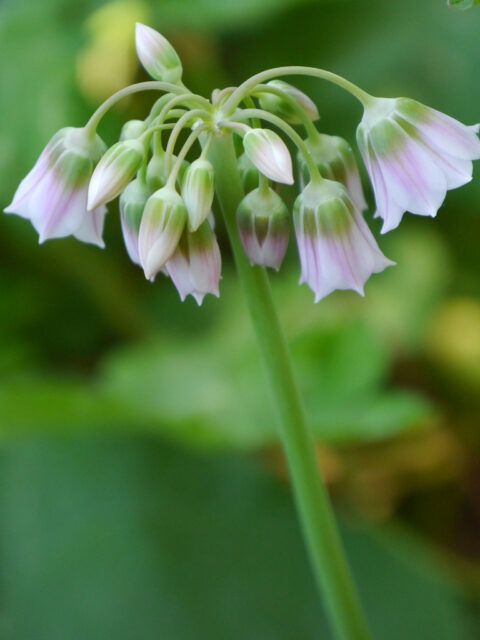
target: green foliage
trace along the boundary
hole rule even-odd
[[[448,4],[449,4],[450,7],[461,9],[467,9],[472,7],[478,4],[480,4],[480,0],[449,0]]]
[[[2,636],[17,640],[44,638],[51,640],[156,640],[161,637],[178,640],[246,640],[332,639],[309,570],[288,488],[251,462],[235,457],[209,459],[190,457],[148,439],[119,438],[106,440],[86,437],[12,444],[3,453],[4,468],[0,503],[4,519],[2,538]],[[471,640],[456,593],[429,560],[423,548],[396,534],[358,529],[344,523],[342,532],[376,639],[397,640]]]

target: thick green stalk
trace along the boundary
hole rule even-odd
[[[237,207],[244,194],[237,168],[232,138],[230,134],[214,138],[210,150],[210,158],[215,168],[217,196],[223,212],[237,267],[269,377],[274,400],[278,413],[281,438],[290,474],[294,495],[313,569],[333,627],[341,640],[370,640],[370,635],[344,554],[327,493],[320,475],[312,436],[307,427],[302,401],[293,371],[289,354],[272,299],[268,277],[263,268],[251,266],[243,250],[238,233],[235,219]]]

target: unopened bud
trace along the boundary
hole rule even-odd
[[[283,260],[288,244],[290,224],[288,208],[278,194],[272,189],[257,188],[244,197],[237,210],[237,222],[242,243],[245,251],[252,265],[260,265],[273,268],[278,270]]]
[[[290,100],[285,98],[277,94],[266,92],[258,93],[261,108],[274,114],[293,124],[300,124],[303,120],[298,116],[298,111],[290,101],[294,100],[296,104],[312,122],[319,119],[319,114],[315,103],[304,93],[295,87],[281,80],[273,80],[267,83],[267,86],[280,90],[285,93]]]
[[[342,183],[347,189],[357,209],[363,211],[367,206],[363,192],[360,176],[353,151],[347,141],[340,137],[323,134],[319,134],[316,139],[306,139],[305,143],[320,173],[324,178]],[[298,164],[300,176],[300,180],[302,187],[309,181],[309,171],[303,155],[299,151],[298,158]]]
[[[137,54],[145,70],[154,78],[158,80],[175,84],[179,82],[182,76],[183,71],[181,62],[179,57],[175,50],[165,37],[155,30],[138,22],[136,28],[135,41]]]
[[[182,194],[188,213],[188,227],[191,232],[196,231],[207,217],[211,209],[214,196],[214,171],[213,167],[209,161],[198,157],[188,168],[183,181]]]
[[[153,279],[172,255],[176,248],[187,220],[187,211],[182,198],[175,190],[169,187],[163,187],[151,195],[146,204],[139,230],[139,254],[141,263],[147,279]]]
[[[139,231],[142,218],[146,203],[151,193],[150,189],[143,183],[139,179],[135,179],[128,185],[122,193],[119,200],[120,219],[123,237],[130,260],[141,267],[138,244]]]
[[[267,129],[251,129],[244,135],[243,142],[245,151],[248,156],[257,169],[267,177],[274,181],[287,184],[293,184],[292,163],[288,148],[278,134],[271,130]]]
[[[125,122],[121,130],[119,140],[122,141],[139,138],[146,130],[148,125],[145,121],[141,120],[132,120]]]
[[[114,144],[103,156],[94,171],[90,183],[88,193],[88,209],[91,210],[112,200],[119,195],[136,174],[144,159],[145,152],[143,143],[138,140],[127,140]]]

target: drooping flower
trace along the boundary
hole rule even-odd
[[[128,139],[114,144],[102,157],[95,169],[91,178],[88,190],[88,206],[89,210],[105,204],[117,197],[134,177],[143,162],[145,155],[144,143],[138,139]]]
[[[252,191],[243,198],[237,210],[237,222],[243,247],[252,265],[259,265],[279,269],[284,257],[288,245],[290,225],[290,217],[287,207],[279,195],[273,189],[258,188]]]
[[[173,254],[178,244],[187,220],[187,211],[182,198],[176,191],[166,185],[151,195],[146,204],[140,225],[138,243],[140,260],[147,279],[152,280]]]
[[[319,134],[314,138],[306,138],[305,143],[320,173],[324,178],[342,183],[346,188],[356,208],[360,211],[365,210],[367,206],[364,195],[360,176],[353,151],[347,141],[340,137],[317,133]],[[298,152],[298,161],[301,189],[309,182],[309,172],[303,154]]]
[[[199,305],[202,304],[204,296],[209,293],[219,297],[219,283],[221,271],[221,256],[217,240],[208,220],[205,220],[196,231],[192,232],[185,230],[175,251],[166,264],[166,269],[177,289],[182,301],[189,295],[193,296]]]
[[[264,91],[258,91],[258,95],[261,108],[271,112],[289,122],[293,124],[300,124],[302,121],[297,112],[289,100],[285,100],[282,96]],[[319,115],[318,110],[314,102],[304,93],[295,87],[281,80],[272,80],[265,85],[268,87],[282,91],[289,98],[295,101],[297,105],[311,121],[315,121],[319,119]]]
[[[352,289],[362,295],[365,282],[374,273],[380,272],[394,263],[384,256],[360,213],[353,204],[344,186],[337,182],[325,180],[320,183],[310,183],[297,198],[294,207],[294,222],[301,266],[301,274],[300,283],[307,283],[314,293],[316,302],[337,289]]]
[[[268,178],[274,181],[287,184],[293,184],[292,161],[287,147],[278,134],[271,130],[267,129],[251,129],[245,135],[243,139],[243,143],[246,154],[259,171]]]
[[[190,231],[196,231],[202,223],[207,217],[211,209],[214,196],[214,171],[213,167],[209,161],[202,158],[197,158],[187,169],[184,177],[182,189],[182,196],[188,211],[188,226]]]
[[[95,165],[105,150],[105,145],[98,135],[90,136],[84,128],[67,127],[57,132],[46,146],[33,168],[20,184],[10,205],[4,211],[19,215],[30,220],[39,234],[40,243],[52,238],[58,238],[72,235],[83,241],[103,247],[102,233],[106,207],[98,206],[91,211],[87,211],[87,201],[88,185]]]
[[[447,190],[456,188],[470,181],[472,176],[472,160],[480,158],[480,141],[477,135],[480,125],[467,126],[444,114],[407,98],[388,99],[375,98],[365,109],[363,118],[357,130],[357,141],[374,189],[377,209],[376,215],[384,220],[382,233],[396,228],[407,211],[418,215],[435,216],[445,198]]]
[[[137,178],[127,185],[125,189],[122,193],[119,200],[119,206],[121,226],[125,245],[130,259],[136,264],[141,266],[138,243],[140,225],[147,200],[151,194],[150,189]]]
[[[158,80],[175,84],[179,82],[182,76],[183,71],[181,62],[178,55],[173,47],[164,36],[152,28],[140,23],[136,23],[135,42],[137,54],[145,70],[154,78]]]

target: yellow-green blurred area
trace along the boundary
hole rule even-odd
[[[16,216],[0,216],[0,314],[1,552],[0,635],[7,640],[322,640],[331,638],[309,569],[291,499],[266,382],[221,222],[217,226],[224,257],[220,299],[207,298],[201,309],[190,299],[182,305],[172,284],[160,275],[152,285],[128,259],[123,247],[116,206],[111,206],[105,227],[105,251],[68,239],[50,241],[41,246],[29,222]],[[477,168],[472,183],[450,194],[435,220],[406,215],[399,229],[378,238],[382,249],[398,266],[370,279],[363,299],[352,292],[337,292],[315,306],[309,289],[298,286],[299,266],[293,239],[281,272],[272,276],[274,293],[318,443],[318,456],[339,513],[344,540],[376,640],[478,640],[480,636],[480,175]],[[107,3],[94,0],[3,0],[0,11],[0,202],[3,208],[53,132],[66,125],[81,126],[99,103],[119,87],[146,78],[135,59],[134,21],[148,22],[169,38],[183,59],[186,86],[208,97],[214,88],[234,85],[263,68],[284,64],[318,65],[336,71],[378,96],[408,95],[470,124],[480,121],[480,10],[455,12],[442,0],[151,0]],[[296,84],[319,104],[321,130],[354,140],[360,107],[337,88],[301,77]],[[155,96],[147,94],[122,102],[103,122],[99,133],[113,143],[123,120],[146,116]],[[369,190],[371,229],[379,231]]]

